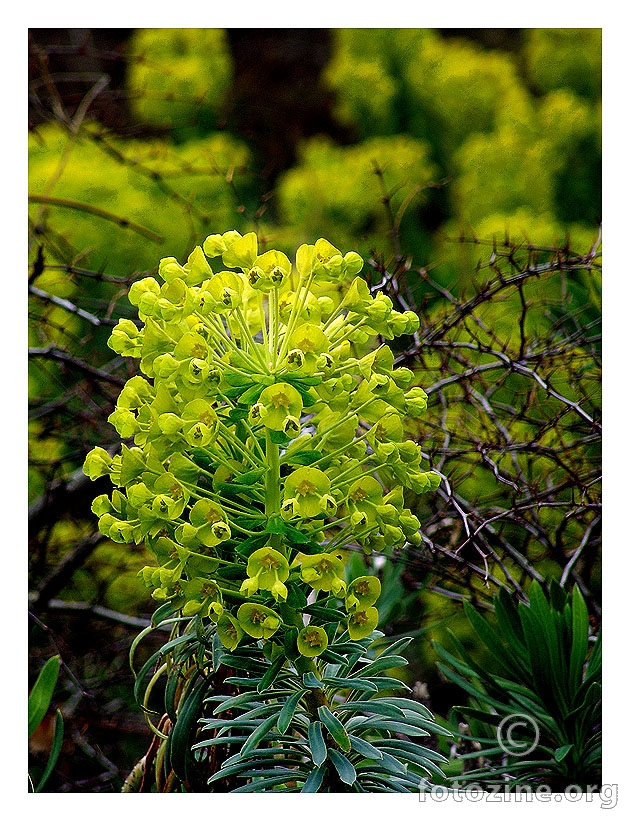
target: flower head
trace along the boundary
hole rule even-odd
[[[325,650],[328,645],[328,637],[325,631],[322,627],[308,625],[299,632],[297,639],[297,646],[301,655],[307,657],[314,657],[318,656]]]
[[[330,591],[336,595],[341,594],[345,591],[346,585],[343,578],[344,568],[344,559],[342,554],[338,552],[331,552],[313,555],[298,554],[296,560],[301,565],[301,579],[306,582],[315,590]]]
[[[353,580],[348,587],[345,599],[346,608],[349,613],[353,613],[357,611],[361,611],[373,605],[379,597],[381,590],[381,584],[378,578],[373,576],[360,576]]]
[[[281,553],[270,546],[266,546],[253,552],[248,559],[247,570],[248,577],[241,586],[240,592],[248,596],[252,596],[259,590],[270,591],[276,600],[287,600],[288,592],[284,583],[290,575],[289,565],[286,558]]]
[[[243,631],[253,638],[260,639],[268,639],[277,631],[281,624],[280,617],[271,609],[265,606],[249,602],[241,604],[237,612],[237,619]]]
[[[292,472],[285,481],[283,506],[282,510],[291,516],[297,516],[308,519],[328,514],[334,513],[338,505],[330,494],[331,482],[328,476],[319,469],[311,467],[301,467]]]

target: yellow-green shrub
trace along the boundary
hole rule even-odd
[[[422,189],[432,182],[437,170],[429,158],[429,145],[406,135],[396,135],[384,138],[373,138],[355,146],[338,146],[323,138],[315,138],[303,145],[299,163],[282,177],[278,184],[278,202],[283,224],[298,243],[310,235],[331,237],[338,246],[344,247],[350,243],[362,253],[367,253],[374,246],[382,247],[389,230],[387,215],[381,201],[383,193],[375,167],[383,169],[386,186],[392,191],[392,207],[395,214],[407,196],[418,188],[419,192],[402,224],[403,230],[414,223],[414,206],[423,200]],[[423,227],[416,223],[414,233],[417,239]]]
[[[202,135],[216,128],[217,122],[232,81],[233,67],[225,30],[221,29],[137,29],[130,40],[128,53],[129,65],[127,81],[132,112],[140,121],[149,125],[168,128],[176,139],[180,140]]]

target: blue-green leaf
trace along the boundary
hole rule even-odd
[[[327,749],[322,732],[322,723],[319,721],[314,721],[309,726],[308,733],[309,743],[314,763],[319,766],[323,764],[327,757]]]
[[[346,752],[350,751],[351,747],[350,741],[344,726],[340,721],[330,710],[325,704],[318,707],[318,714],[321,720],[335,741],[341,749]]]
[[[277,725],[278,730],[283,734],[287,731],[292,720],[296,709],[302,696],[307,693],[306,688],[295,693],[286,700],[279,715]]]
[[[248,738],[241,750],[241,755],[244,756],[261,742],[269,731],[276,725],[278,718],[278,713],[274,713],[259,725]]]
[[[334,749],[330,749],[329,754],[330,761],[332,762],[335,767],[342,782],[346,784],[351,785],[355,782],[357,777],[355,769],[351,762],[341,753]]]
[[[302,787],[301,792],[308,793],[317,793],[322,784],[325,770],[325,767],[319,766],[311,771]]]
[[[374,759],[378,760],[382,758],[382,752],[380,751],[370,743],[360,737],[349,734],[349,738],[351,743],[351,748],[362,756],[368,759]]]

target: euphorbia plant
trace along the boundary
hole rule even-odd
[[[140,359],[141,374],[128,380],[109,419],[126,443],[115,457],[99,446],[88,453],[83,470],[93,479],[108,474],[115,488],[92,503],[102,532],[116,542],[144,543],[157,561],[140,572],[158,605],[151,629],[169,626],[172,637],[137,673],[136,691],[150,718],[159,682],[164,685],[154,744],[125,789],[256,791],[416,791],[420,777],[439,773],[441,756],[412,740],[441,729],[421,704],[388,694],[407,686],[384,672],[405,664],[402,641],[377,658],[368,648],[377,639],[379,578],[368,573],[350,581],[344,568],[349,551],[382,552],[420,539],[418,518],[404,505],[405,488],[419,494],[438,486],[439,475],[422,469],[420,446],[404,436],[403,418],[421,416],[427,399],[408,368],[395,368],[392,350],[373,341],[415,332],[420,322],[413,312],[397,312],[384,294],[373,294],[359,274],[364,262],[354,251],[344,255],[324,239],[297,249],[295,264],[276,249],[259,253],[257,235],[232,232],[208,237],[181,266],[173,257],[161,260],[158,275],[136,281],[128,293],[141,321],[120,320],[108,344],[118,354]]]

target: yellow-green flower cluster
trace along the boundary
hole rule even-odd
[[[324,653],[329,638],[313,617],[304,625],[306,602],[344,601],[350,638],[368,637],[378,623],[379,579],[365,576],[349,583],[345,575],[345,552],[358,547],[368,554],[420,542],[419,521],[404,504],[405,492],[419,494],[438,486],[438,474],[422,469],[419,444],[405,438],[403,420],[423,414],[428,399],[410,369],[394,368],[394,355],[383,341],[418,330],[419,320],[411,311],[397,312],[388,296],[373,293],[360,274],[364,261],[354,251],[343,254],[325,239],[298,248],[294,263],[280,251],[260,249],[257,235],[232,232],[210,236],[181,264],[171,256],[161,260],[157,275],[136,281],[128,294],[140,321],[120,320],[108,343],[117,354],[138,359],[141,373],[128,380],[109,419],[125,442],[116,456],[97,446],[87,455],[83,471],[93,479],[108,474],[115,488],[111,496],[99,496],[92,505],[102,532],[114,541],[145,543],[159,563],[141,572],[156,601],[171,602],[175,611],[211,619],[225,647],[301,628],[295,646],[304,657]]]

